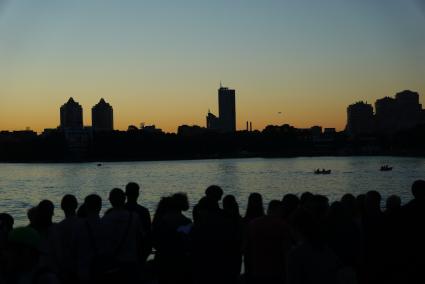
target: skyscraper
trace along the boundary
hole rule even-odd
[[[373,109],[372,105],[362,102],[358,102],[347,107],[347,122],[346,131],[352,136],[364,134],[371,134],[374,130],[374,120]]]
[[[83,114],[81,105],[77,102],[76,103],[72,97],[68,100],[68,102],[61,106],[60,111],[60,128],[63,129],[82,129],[83,127]]]
[[[375,105],[375,111],[376,129],[378,133],[385,134],[391,133],[397,130],[396,128],[397,124],[398,116],[396,100],[390,97],[386,97],[376,100]]]
[[[113,129],[113,107],[102,98],[92,109],[92,126],[94,131],[112,131]]]
[[[419,124],[421,120],[421,116],[422,106],[419,102],[419,93],[408,90],[403,91],[396,94],[395,99],[397,106],[397,116],[398,122],[397,127],[396,125],[397,130],[406,129],[412,128]]]
[[[396,94],[395,98],[385,97],[376,101],[375,106],[377,132],[385,134],[392,134],[398,131],[415,127],[423,122],[421,115],[422,115],[422,106],[419,102],[419,93],[408,90],[406,90]]]
[[[209,111],[207,117],[207,128],[213,130],[221,132],[236,132],[236,121],[235,98],[235,90],[224,87],[220,84],[220,88],[218,90],[218,95],[219,115],[218,117],[213,114]]]
[[[236,132],[236,121],[235,98],[235,90],[220,86],[218,90],[219,115],[221,131],[225,132]]]

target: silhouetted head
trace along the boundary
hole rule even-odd
[[[364,194],[359,194],[356,198],[356,204],[358,209],[361,214],[363,214],[365,210],[366,204],[365,206],[366,202],[366,195]]]
[[[277,217],[281,218],[283,216],[282,211],[282,205],[281,201],[277,200],[271,200],[268,206],[267,213],[268,216]]]
[[[365,208],[369,213],[381,211],[380,206],[381,200],[381,196],[379,193],[379,192],[373,190],[368,192],[367,192],[365,200]]]
[[[29,225],[32,227],[34,227],[35,226],[37,222],[37,218],[38,214],[37,211],[37,207],[31,207],[27,212],[27,217],[30,223]]]
[[[126,185],[125,193],[127,197],[127,201],[130,202],[137,202],[138,196],[139,198],[140,187],[137,183],[133,182],[131,182]]]
[[[86,218],[87,216],[87,211],[85,201],[84,203],[80,205],[80,206],[77,210],[76,215],[77,213],[77,217],[82,218]]]
[[[334,201],[329,208],[328,217],[328,221],[333,224],[340,224],[341,222],[345,222],[347,217],[348,217],[348,213],[341,202],[337,201]]]
[[[52,218],[54,214],[54,204],[49,200],[43,200],[38,204],[37,209],[37,218],[40,223],[40,225],[44,226],[45,225],[50,225],[52,222]]]
[[[206,189],[205,194],[208,199],[213,200],[217,202],[221,200],[223,194],[223,190],[219,186],[215,185],[211,185]]]
[[[238,204],[234,196],[232,195],[226,195],[223,199],[223,209],[225,213],[229,216],[234,217],[240,217],[239,208]]]
[[[172,195],[173,200],[177,210],[182,211],[187,211],[189,208],[189,204],[188,197],[186,193],[176,193]]]
[[[200,215],[205,216],[209,215],[210,214],[215,214],[220,211],[220,207],[218,202],[215,199],[209,198],[205,196],[200,199],[198,203],[195,207],[194,213],[193,211],[194,221],[197,219],[199,220]]]
[[[310,242],[313,246],[317,247],[322,245],[322,240],[320,237],[318,224],[315,218],[311,212],[303,208],[298,208],[292,215],[290,219],[296,238],[304,239]]]
[[[247,210],[246,211],[245,218],[249,220],[264,216],[265,215],[264,211],[263,200],[262,195],[258,193],[251,193],[248,198]]]
[[[346,203],[351,204],[355,203],[356,198],[355,197],[353,194],[347,193],[348,194],[344,194],[341,199],[341,203]]]
[[[357,204],[355,196],[351,194],[344,194],[342,198],[341,199],[341,204],[348,215],[353,218],[356,214],[357,207],[356,202]]]
[[[109,196],[109,200],[113,208],[119,208],[124,207],[126,198],[125,194],[122,189],[117,188],[115,188],[111,190]]]
[[[397,210],[401,208],[401,198],[398,196],[396,195],[392,195],[388,197],[386,201],[386,210],[387,212]]]
[[[282,201],[283,213],[283,217],[285,218],[289,217],[292,212],[299,206],[300,200],[296,195],[292,194],[287,194],[283,197]]]
[[[61,208],[64,212],[66,217],[67,216],[72,216],[76,214],[76,210],[78,206],[78,202],[75,196],[74,195],[66,194],[62,199],[61,204]]]
[[[162,220],[165,215],[171,212],[175,212],[176,206],[174,200],[171,196],[165,196],[167,197],[162,197],[159,202],[156,209],[152,224],[154,228],[158,226]]]
[[[306,209],[310,211],[317,220],[323,220],[323,219],[327,213],[329,207],[329,203],[328,198],[322,195],[314,195],[302,206]]]
[[[309,202],[314,196],[311,192],[305,192],[301,194],[300,201],[301,205],[303,205]]]
[[[13,229],[14,221],[13,217],[9,214],[5,213],[0,213],[0,229],[2,229],[6,232],[8,232],[12,230]]]
[[[85,207],[87,214],[99,215],[102,205],[102,200],[100,196],[96,194],[91,194],[86,197],[84,201]]]
[[[412,193],[415,198],[415,199],[423,201],[425,200],[425,180],[416,180],[412,185]]]

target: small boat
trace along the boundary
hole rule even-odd
[[[318,169],[313,172],[316,174],[322,174],[324,175],[331,174],[331,170],[326,170],[324,169],[320,170]]]
[[[100,163],[97,164],[98,168],[99,167],[103,165]]]
[[[380,171],[392,171],[393,167],[389,167],[388,165],[383,165],[385,166],[381,166]]]

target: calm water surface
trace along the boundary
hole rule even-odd
[[[59,206],[61,198],[65,193],[73,193],[80,201],[89,193],[98,193],[104,200],[104,208],[108,208],[107,197],[109,190],[115,187],[123,188],[128,181],[136,181],[142,185],[141,202],[153,212],[161,196],[180,191],[187,192],[192,205],[199,200],[207,186],[213,184],[221,185],[226,194],[236,195],[243,213],[245,209],[248,194],[255,191],[262,193],[266,202],[272,199],[281,199],[284,194],[289,192],[299,194],[305,191],[325,194],[332,200],[339,198],[345,193],[360,194],[372,189],[379,190],[384,197],[394,194],[400,195],[405,203],[410,199],[410,185],[416,179],[425,178],[425,158],[375,157],[315,157],[313,158],[247,159],[143,162],[127,162],[105,163],[99,168],[96,163],[66,164],[0,164],[0,212],[8,212],[14,216],[18,225],[27,224],[26,211],[43,199],[51,199],[56,205],[55,220],[59,220],[63,216]],[[317,168],[332,169],[332,175],[314,175],[313,170]],[[380,172],[379,169],[384,163],[395,167],[392,172]]]

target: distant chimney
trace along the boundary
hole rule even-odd
[[[250,122],[250,132],[252,132],[252,122]]]
[[[246,121],[246,131],[249,131],[249,127],[248,123],[250,122]]]

